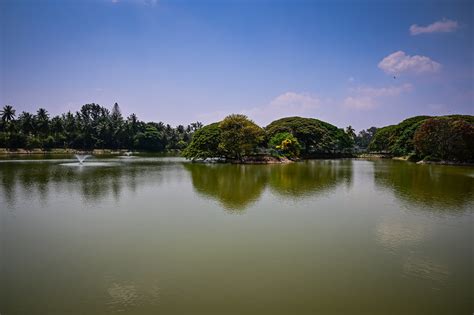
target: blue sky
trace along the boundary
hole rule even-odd
[[[208,123],[218,120],[231,113],[244,113],[262,126],[277,118],[295,115],[322,119],[341,127],[351,125],[358,129],[395,123],[405,118],[421,114],[435,115],[456,113],[474,114],[473,16],[474,6],[470,1],[248,1],[83,0],[0,0],[0,105],[11,104],[19,111],[35,111],[39,107],[45,107],[53,115],[70,110],[75,111],[83,104],[94,102],[109,107],[118,102],[125,116],[133,112],[143,120],[163,121],[172,125],[185,124],[198,120]]]

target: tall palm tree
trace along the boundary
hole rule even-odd
[[[46,109],[42,108],[39,108],[37,112],[37,116],[38,120],[47,121],[49,119],[49,115]]]
[[[353,141],[356,137],[356,136],[354,128],[350,125],[346,128],[346,133]]]
[[[34,119],[33,115],[27,112],[23,112],[19,115],[18,119],[19,125],[21,129],[24,134],[29,134],[33,132],[34,130]]]
[[[39,132],[45,137],[49,130],[49,116],[48,111],[43,108],[38,109],[35,119],[36,121],[36,126]]]
[[[4,122],[8,122],[14,119],[15,117],[15,112],[16,112],[11,105],[5,105],[1,111],[0,110],[1,120]]]
[[[7,131],[4,135],[4,141],[7,146],[9,146],[7,143],[7,138],[11,137],[10,136],[10,131],[11,123],[10,123],[15,117],[15,111],[11,105],[5,105],[1,111],[0,110],[1,120],[3,124],[3,125],[1,129]]]

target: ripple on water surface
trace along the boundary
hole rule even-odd
[[[62,166],[75,167],[91,167],[110,166],[117,166],[118,164],[119,163],[109,162],[86,162],[82,163],[76,162],[73,162],[69,163],[64,163],[58,164]]]

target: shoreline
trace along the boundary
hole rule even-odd
[[[466,162],[448,161],[426,161],[423,160],[416,162],[416,164],[421,165],[440,165],[459,166],[474,166],[474,163],[472,162]]]
[[[285,157],[261,156],[253,156],[245,158],[242,160],[195,160],[190,162],[195,163],[199,163],[210,164],[214,163],[219,164],[256,164],[260,165],[271,164],[289,164],[306,160],[331,159],[339,159],[343,158],[373,160],[391,160],[408,162],[420,165],[425,165],[429,164],[434,165],[465,166],[474,166],[474,162],[444,161],[427,161],[423,160],[417,161],[410,161],[408,156],[391,156],[387,154],[381,154],[375,153],[373,154],[367,153],[355,154],[350,157],[337,155],[332,156],[328,155],[320,156],[305,157],[294,159],[290,159]],[[121,155],[130,151],[126,149],[121,149],[117,150],[109,149],[80,150],[74,149],[63,149],[57,148],[49,150],[35,149],[31,150],[21,149],[13,150],[8,150],[4,148],[0,148],[0,157],[3,156],[3,157],[21,155],[26,156],[31,155],[33,156],[46,155],[90,154],[95,155]],[[136,154],[176,154],[180,152],[133,152]]]
[[[36,149],[28,150],[25,149],[9,150],[0,147],[0,156],[5,155],[3,156],[14,155],[45,155],[56,154],[60,155],[69,154],[85,154],[104,155],[108,154],[112,155],[117,154],[122,154],[130,150],[122,149],[117,150],[107,149],[81,150],[73,149],[63,149],[57,148],[49,150]]]

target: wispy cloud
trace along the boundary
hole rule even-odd
[[[286,92],[273,99],[270,103],[266,105],[243,110],[242,113],[251,117],[257,122],[265,125],[278,118],[289,116],[303,116],[308,114],[319,107],[321,103],[320,99],[316,96],[305,93]]]
[[[403,72],[408,72],[418,74],[423,73],[436,72],[441,69],[441,64],[429,58],[429,57],[417,55],[411,56],[402,51],[398,51],[389,55],[379,62],[378,67],[387,73],[392,74],[399,74]]]
[[[434,33],[445,33],[452,32],[456,31],[459,27],[459,25],[457,21],[450,20],[445,18],[441,19],[443,20],[438,21],[426,26],[420,26],[416,24],[411,25],[409,29],[411,35],[416,35]]]
[[[126,3],[132,3],[140,5],[153,6],[154,6],[158,5],[159,1],[157,0],[109,0],[110,2],[114,4],[118,4],[119,2]]]
[[[154,6],[158,4],[158,0],[143,0],[143,2],[147,5]]]
[[[343,103],[344,106],[348,108],[363,110],[367,110],[372,109],[378,106],[381,99],[387,97],[395,97],[407,92],[411,91],[414,87],[410,84],[402,84],[404,85],[377,88],[373,87],[361,87],[350,89],[350,96],[346,97]]]
[[[260,125],[264,126],[276,119],[288,116],[304,116],[309,115],[316,109],[320,107],[321,101],[317,96],[310,94],[293,92],[289,91],[279,95],[268,103],[263,105],[234,111],[234,113],[240,113],[246,115]],[[231,112],[221,111],[214,112],[201,115],[198,118],[206,122],[210,122],[222,120],[227,115],[231,114]]]

